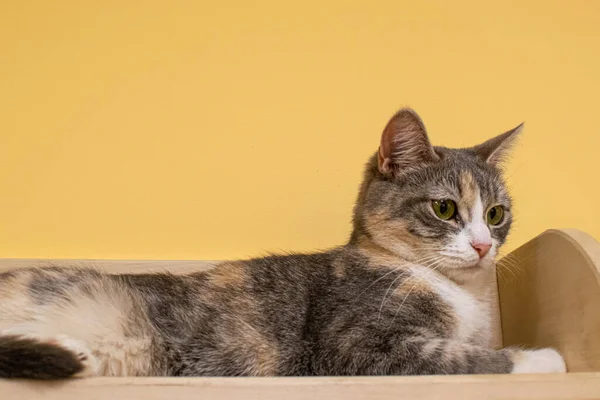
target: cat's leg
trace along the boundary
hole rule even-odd
[[[559,353],[553,349],[526,350],[511,348],[496,350],[446,339],[414,339],[406,341],[399,346],[403,349],[401,354],[402,364],[401,369],[406,369],[409,373],[446,374],[486,374],[509,373],[566,373],[566,367],[563,359]]]
[[[164,371],[153,330],[138,299],[126,288],[108,276],[88,270],[50,269],[45,270],[37,269],[0,274],[0,366],[0,377],[59,378],[74,376],[129,376],[162,375]]]
[[[29,324],[27,325],[18,325],[0,332],[0,377],[15,377],[41,379],[52,379],[72,377],[107,376],[148,376],[165,374],[164,362],[158,361],[153,355],[154,350],[150,338],[130,337],[116,335],[99,338],[92,332],[86,332],[84,326],[76,332],[64,334],[62,329],[49,328],[54,332],[48,332],[48,327],[43,324]]]
[[[490,374],[513,373],[557,373],[566,372],[565,362],[559,353],[552,349],[526,350],[508,348],[496,350],[446,339],[414,338],[395,341],[393,345],[388,342],[372,343],[367,347],[356,342],[350,347],[348,343],[338,342],[337,350],[328,354],[323,354],[319,364],[327,366],[322,372],[337,375],[431,375],[454,374]]]
[[[406,346],[419,353],[418,358],[425,369],[433,369],[440,373],[453,374],[484,374],[507,373],[566,373],[566,366],[562,357],[556,350],[550,348],[535,350],[525,350],[514,348],[506,348],[498,350],[487,348],[445,339],[416,339],[407,341]]]

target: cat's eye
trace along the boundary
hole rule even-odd
[[[501,223],[503,219],[504,215],[504,209],[500,204],[489,209],[487,213],[487,223],[490,225],[497,225]]]
[[[434,200],[432,203],[432,207],[435,213],[440,219],[445,220],[449,220],[456,215],[456,203],[451,200]]]

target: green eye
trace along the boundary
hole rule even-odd
[[[502,206],[498,205],[493,207],[487,212],[487,221],[489,225],[497,225],[501,222],[502,222],[504,214],[504,209]]]
[[[449,220],[455,216],[456,212],[456,203],[451,200],[434,200],[432,203],[432,207],[435,213],[440,219],[445,220]]]

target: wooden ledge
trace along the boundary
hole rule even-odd
[[[95,378],[55,382],[0,381],[0,392],[5,399],[82,400],[150,400],[167,399],[171,400],[198,399],[223,400],[242,399],[280,400],[321,399],[368,400],[391,399],[397,400],[434,399],[455,400],[476,399],[512,399],[567,400],[600,398],[600,373],[575,373],[573,374],[440,376],[394,377],[304,378]]]
[[[507,257],[498,263],[499,279],[503,274],[506,278],[498,280],[502,338],[504,346],[554,347],[564,356],[569,372],[600,372],[600,244],[586,233],[573,229],[567,230],[548,230],[515,250]],[[512,272],[503,272],[502,268],[506,268]]]

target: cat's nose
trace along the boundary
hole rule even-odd
[[[471,245],[477,252],[479,256],[479,258],[483,258],[489,251],[492,245],[491,243],[472,242]]]

